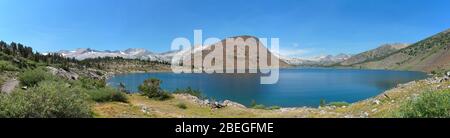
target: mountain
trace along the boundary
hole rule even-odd
[[[351,58],[347,59],[340,63],[340,65],[347,66],[356,64],[360,63],[374,60],[382,58],[395,52],[408,46],[408,44],[395,43],[393,44],[386,44],[379,47],[378,48],[367,51],[353,56]]]
[[[348,59],[352,57],[350,54],[346,54],[340,53],[342,54],[334,55],[329,55],[317,56],[310,58],[292,58],[288,57],[280,56],[280,60],[281,59],[287,63],[292,65],[305,66],[326,66],[338,63]]]
[[[407,47],[392,53],[382,58],[373,61],[369,61],[356,64],[351,66],[362,68],[383,69],[408,70],[429,72],[446,70],[450,70],[450,29],[449,29],[411,45]]]
[[[121,57],[129,59],[149,59],[153,61],[165,61],[170,62],[171,58],[171,55],[177,51],[171,51],[163,53],[154,53],[142,48],[130,48],[123,51],[117,51],[119,50],[113,51],[107,50],[103,51],[95,50],[88,48],[80,48],[73,51],[63,50],[56,52],[61,54],[65,57],[74,58],[80,60],[87,59],[87,58],[108,57]]]
[[[272,61],[278,61],[280,67],[286,67],[291,66],[282,60],[281,60],[271,52],[260,42],[258,38],[251,36],[238,36],[234,37],[231,37],[218,42],[211,45],[205,46],[195,49],[190,59],[185,57],[187,54],[183,54],[182,62],[187,63],[194,64],[194,55],[201,55],[203,56],[196,59],[204,59],[202,60],[208,59],[212,57],[218,57],[222,56],[222,61],[210,60],[212,67],[202,67],[206,70],[213,70],[219,68],[225,69],[229,68],[240,69],[238,70],[244,69],[246,70],[251,69],[255,69],[252,67],[266,68],[270,68]],[[267,52],[267,59],[261,59],[259,52]],[[235,41],[231,43],[226,42],[229,40],[236,39],[240,38],[245,41],[239,42]],[[218,48],[217,45],[222,45],[222,52],[214,52],[215,49]],[[252,47],[256,49],[255,54],[250,54],[250,48]],[[268,65],[260,66],[259,62],[264,60]],[[243,61],[243,66],[238,68],[238,61]],[[234,62],[228,62],[232,60]],[[231,48],[235,50],[231,50]],[[253,40],[255,41],[248,41]]]

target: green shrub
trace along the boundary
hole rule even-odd
[[[255,100],[252,100],[250,107],[250,108],[257,109],[266,109],[266,106],[262,104],[257,104]]]
[[[37,84],[41,81],[46,80],[50,80],[55,78],[56,77],[46,71],[44,68],[37,68],[35,69],[27,70],[23,72],[23,73],[19,75],[19,79],[22,84],[22,85],[32,87],[30,86],[34,86]]]
[[[448,89],[446,90],[430,92],[427,92],[414,99],[407,102],[403,105],[401,106],[399,115],[401,116],[399,117],[412,118],[450,118],[450,90]]]
[[[274,110],[281,109],[281,107],[279,106],[271,106],[266,109],[270,110]]]
[[[183,103],[178,103],[176,106],[181,109],[187,109],[187,106]]]
[[[334,106],[338,107],[349,106],[350,104],[346,102],[332,102],[326,105],[330,106]]]
[[[106,86],[106,81],[103,79],[99,80],[87,78],[85,77],[83,77],[78,80],[81,82],[81,86],[84,88],[89,89],[94,89],[105,88]]]
[[[256,105],[251,107],[251,108],[256,109],[266,109],[266,106],[262,104],[258,104]]]
[[[88,93],[91,99],[97,102],[110,102],[114,101],[121,102],[128,102],[128,98],[127,98],[126,94],[123,93],[115,89],[108,87],[105,88],[95,89],[89,91]]]
[[[7,118],[85,118],[92,117],[92,114],[90,110],[90,107],[86,100],[86,92],[81,89],[75,88],[71,88],[68,84],[63,82],[49,81],[43,81],[34,87],[32,87],[25,91],[21,90],[18,90],[10,94],[0,94],[0,117]]]
[[[152,99],[160,100],[164,100],[172,98],[170,97],[172,96],[168,93],[164,91],[160,88],[161,80],[155,78],[152,78],[145,80],[144,83],[139,86],[139,90],[143,95],[148,97]]]
[[[17,71],[20,69],[18,68],[11,63],[12,62],[0,60],[0,71]]]
[[[195,90],[190,87],[189,87],[185,89],[178,89],[178,88],[172,93],[179,94],[188,94],[196,97],[200,99],[206,99],[206,96],[203,96],[201,92],[199,91],[201,90]]]
[[[326,100],[324,99],[320,99],[320,103],[319,106],[322,107],[326,106]]]

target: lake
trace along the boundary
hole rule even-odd
[[[162,80],[162,88],[166,90],[172,91],[178,88],[185,88],[190,87],[201,90],[202,94],[217,101],[229,100],[241,103],[247,106],[254,100],[259,104],[263,104],[267,106],[296,107],[304,106],[315,107],[319,106],[321,99],[331,102],[343,101],[351,103],[366,99],[377,95],[399,84],[426,78],[426,74],[421,72],[401,71],[375,70],[337,69],[305,68],[292,68],[288,69],[281,69],[278,83],[270,85],[260,85],[260,76],[257,74],[179,74],[169,73],[133,73],[116,75],[108,80],[108,84],[117,88],[120,82],[125,84],[127,90],[134,92],[138,92],[138,87],[146,78],[158,78]]]

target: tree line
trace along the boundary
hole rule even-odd
[[[9,44],[3,41],[0,41],[0,52],[2,52],[8,55],[10,55],[14,57],[21,57],[37,62],[43,62],[49,64],[67,64],[71,62],[76,64],[77,60],[74,58],[67,58],[58,53],[53,53],[43,54],[38,52],[34,52],[32,48],[24,45],[20,43],[12,42]]]
[[[170,63],[165,61],[153,61],[149,59],[145,60],[146,59],[128,59],[121,57],[104,57],[90,58],[82,60],[78,60],[74,58],[70,58],[66,57],[59,53],[47,53],[45,54],[37,52],[34,52],[32,47],[26,46],[20,43],[12,42],[9,44],[3,41],[0,41],[0,51],[8,55],[15,57],[22,57],[36,62],[45,63],[49,65],[52,64],[60,64],[63,68],[67,68],[74,65],[78,67],[98,67],[100,63],[110,61],[118,61],[125,62],[136,61],[142,64],[161,64],[170,65]],[[22,63],[17,63],[20,64]]]

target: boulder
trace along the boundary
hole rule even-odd
[[[211,108],[215,109],[218,108],[216,109],[221,108],[225,107],[226,106],[218,102],[213,102],[211,103],[210,104]]]
[[[448,73],[447,71],[445,75],[448,77],[450,77],[450,70]]]
[[[240,108],[247,108],[243,105],[229,100],[225,100],[223,103],[224,106],[228,106]]]
[[[376,99],[372,101],[373,103],[374,104],[378,105],[382,102],[381,101]]]

